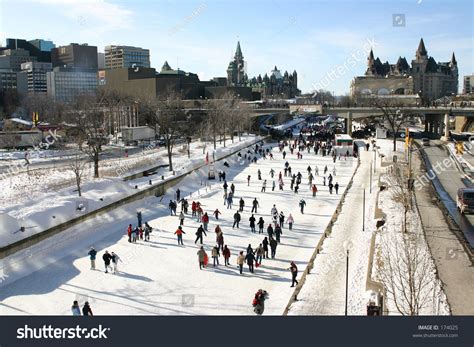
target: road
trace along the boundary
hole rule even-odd
[[[465,178],[464,174],[459,171],[455,165],[446,166],[441,164],[449,156],[441,141],[432,141],[432,145],[428,147],[424,147],[423,151],[426,155],[429,161],[427,171],[433,168],[438,163],[440,163],[438,173],[432,180],[433,183],[443,203],[449,212],[452,218],[462,231],[466,239],[470,245],[471,249],[474,247],[474,228],[472,224],[474,223],[474,215],[461,215],[456,208],[456,198],[457,190],[462,187],[466,187],[470,183]],[[427,177],[433,177],[432,173],[431,175]]]

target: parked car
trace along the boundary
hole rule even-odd
[[[430,139],[428,138],[422,138],[422,142],[423,146],[430,146]]]
[[[459,188],[457,194],[457,200],[456,198],[457,207],[461,213],[462,214],[474,211],[474,188]]]

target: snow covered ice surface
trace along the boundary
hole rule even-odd
[[[212,267],[212,259],[207,269],[199,270],[196,252],[199,248],[194,244],[195,232],[199,224],[188,215],[184,224],[184,246],[178,246],[174,232],[179,224],[177,216],[169,216],[168,203],[175,193],[173,188],[162,198],[151,197],[128,204],[65,231],[3,260],[0,265],[8,276],[0,285],[0,315],[28,314],[69,315],[72,300],[89,301],[95,315],[170,315],[233,314],[242,315],[253,314],[251,304],[255,291],[262,287],[271,295],[266,302],[265,314],[282,314],[293,292],[289,267],[291,261],[295,261],[299,269],[299,277],[304,270],[345,189],[356,166],[356,160],[351,158],[336,161],[336,175],[334,179],[340,186],[339,195],[330,195],[327,187],[322,184],[323,167],[328,165],[328,175],[333,169],[332,157],[304,153],[302,160],[296,160],[296,154],[286,156],[294,173],[301,172],[303,177],[299,195],[289,191],[289,178],[284,178],[284,192],[271,191],[270,169],[275,168],[277,181],[279,171],[283,173],[284,161],[277,147],[273,149],[275,160],[259,159],[257,164],[244,164],[234,155],[227,160],[231,166],[228,170],[223,167],[223,161],[216,164],[216,171],[226,169],[228,184],[235,183],[236,189],[232,211],[224,206],[222,184],[217,181],[209,181],[212,187],[200,187],[201,180],[205,180],[207,173],[202,169],[179,182],[182,197],[193,193],[188,202],[199,201],[210,217],[209,231],[204,239],[205,250],[209,254],[215,243],[214,229],[217,223],[211,213],[217,208],[222,212],[218,223],[223,230],[225,242],[231,250],[230,266],[224,267],[222,255],[219,267]],[[281,243],[277,249],[276,260],[264,259],[262,265],[252,275],[245,264],[243,276],[239,274],[236,264],[236,255],[251,243],[254,250],[267,234],[252,234],[249,227],[251,202],[255,196],[261,205],[255,218],[263,216],[266,226],[271,221],[270,212],[273,204],[287,216],[291,213],[295,221],[293,231],[289,231],[285,222]],[[144,221],[148,221],[154,229],[149,242],[140,241],[135,244],[127,243],[126,228],[129,223],[136,225],[136,210],[142,211]],[[105,249],[119,254],[123,261],[120,265],[120,274],[104,274],[102,257]],[[313,198],[309,190],[306,169],[309,164],[313,169],[317,163],[320,176],[314,179],[318,186],[317,198]],[[232,221],[241,195],[246,203],[239,229],[232,229]],[[97,249],[96,271],[91,270],[87,253],[91,244]],[[261,193],[262,182],[257,179],[257,169],[262,171],[262,178],[267,180],[267,193]],[[302,197],[307,203],[304,216],[300,213],[298,203]],[[247,187],[247,175],[251,175],[251,186]]]

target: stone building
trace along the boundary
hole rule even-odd
[[[301,93],[297,86],[298,79],[296,71],[289,73],[286,70],[283,74],[275,66],[270,75],[266,74],[262,77],[261,75],[249,79],[246,72],[246,66],[240,46],[240,42],[238,42],[236,52],[233,59],[229,64],[227,70],[227,85],[237,87],[251,87],[252,91],[260,93],[263,98],[293,98]]]
[[[368,58],[367,69],[364,76],[355,77],[351,83],[351,94],[357,100],[370,96],[379,95],[419,95],[425,104],[442,97],[448,95],[456,94],[458,89],[458,71],[457,62],[453,52],[450,62],[436,62],[435,58],[429,57],[422,38],[410,67],[405,57],[399,57],[398,61],[394,64],[382,63],[379,57],[375,58],[372,49]]]

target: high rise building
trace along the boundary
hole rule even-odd
[[[97,46],[89,46],[86,44],[82,44],[72,43],[66,46],[62,46],[52,49],[51,54],[51,58],[53,67],[64,67],[84,69],[90,69],[97,70],[98,66],[98,61]]]
[[[10,69],[17,72],[21,71],[21,64],[26,62],[35,61],[37,60],[37,57],[30,55],[29,51],[22,49],[7,49],[0,52],[0,68],[6,69]]]
[[[53,50],[52,49],[56,47],[54,43],[52,41],[40,39],[36,39],[32,40],[29,40],[29,43],[37,48],[42,52],[50,52]]]
[[[19,39],[7,38],[6,43],[6,47],[3,48],[3,50],[10,49],[12,50],[21,49],[28,51],[31,56],[36,58],[35,62],[36,61],[45,62],[51,62],[51,47],[54,47],[54,42],[40,39],[38,39],[27,41],[23,39]]]
[[[66,102],[73,100],[77,96],[82,94],[95,93],[97,88],[97,71],[93,69],[83,69],[71,67],[54,67],[52,71],[46,73],[47,79],[47,90],[48,94],[57,101]]]
[[[27,62],[22,64],[21,65],[21,74],[26,80],[27,91],[30,93],[34,93],[47,94],[47,80],[46,76],[48,72],[52,71],[52,64],[44,62]]]
[[[150,68],[150,53],[148,49],[143,49],[139,47],[126,46],[116,45],[110,45],[105,47],[105,69],[124,68],[131,68],[129,67],[138,68],[142,67],[145,68]]]
[[[468,75],[464,76],[463,81],[463,94],[473,94],[474,86],[474,74],[470,75]]]

